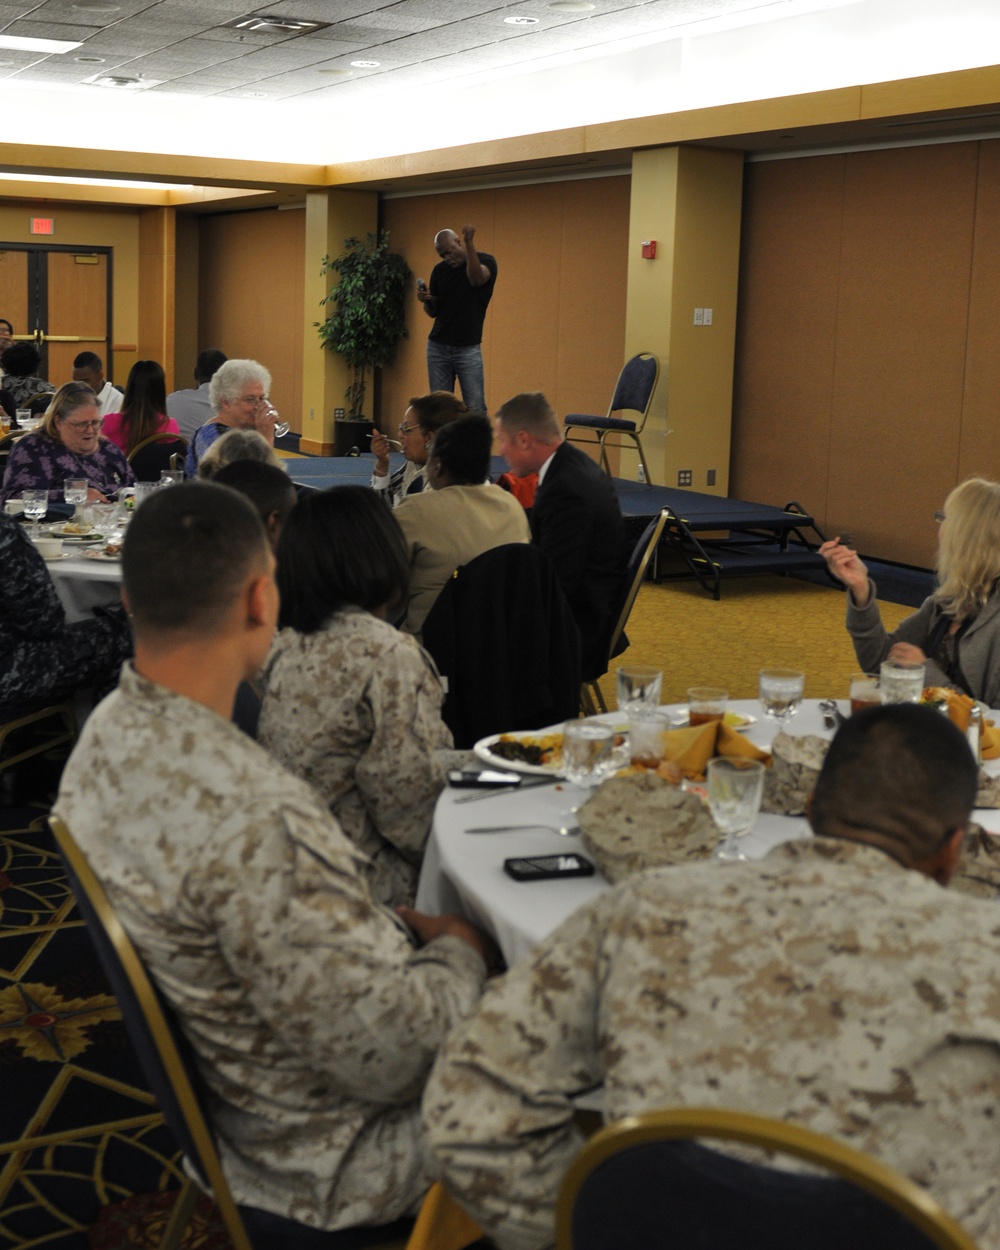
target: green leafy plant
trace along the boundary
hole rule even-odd
[[[353,372],[353,380],[345,393],[351,415],[358,418],[363,413],[369,369],[385,367],[393,361],[399,340],[406,336],[405,315],[405,292],[411,272],[402,256],[389,250],[389,232],[383,229],[378,235],[368,233],[366,241],[353,237],[344,240],[345,253],[335,258],[323,257],[321,273],[337,272],[340,276],[339,285],[321,301],[322,305],[333,304],[336,310],[323,321],[316,323],[322,345],[340,354]]]

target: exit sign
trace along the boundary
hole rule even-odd
[[[30,222],[30,233],[33,235],[54,235],[54,220],[47,218],[32,218]]]

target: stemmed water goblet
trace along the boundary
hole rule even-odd
[[[39,536],[39,523],[45,516],[48,510],[48,490],[26,490],[22,492],[22,499],[24,506],[24,513],[32,523],[31,537],[35,541]]]
[[[707,787],[708,805],[713,819],[723,838],[715,854],[715,859],[743,861],[747,859],[737,839],[752,828],[760,808],[764,782],[764,766],[761,761],[732,757],[717,757],[710,760],[707,767]]]
[[[281,421],[279,412],[269,401],[265,401],[265,405],[266,415],[275,421],[274,432],[275,438],[279,438],[284,436],[289,433],[291,427],[289,421]]]
[[[65,479],[63,491],[65,502],[74,506],[74,517],[78,507],[87,502],[89,491],[87,479]]]

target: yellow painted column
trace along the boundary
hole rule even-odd
[[[377,193],[331,190],[307,193],[304,256],[304,320],[302,377],[303,415],[301,451],[318,455],[331,455],[334,447],[334,409],[346,407],[345,393],[351,379],[350,371],[340,356],[322,347],[314,323],[323,319],[327,311],[319,303],[335,285],[337,274],[320,276],[322,257],[341,255],[346,239],[353,236],[363,238],[377,229]]]
[[[743,153],[694,147],[672,147],[637,151],[633,153],[625,346],[627,358],[640,351],[656,353],[660,363],[659,378],[642,440],[655,485],[688,485],[696,491],[727,495],[728,485],[742,194]],[[622,455],[620,476],[636,477],[638,456],[628,451]],[[656,240],[656,259],[643,259],[642,243]]]

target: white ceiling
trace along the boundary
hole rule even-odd
[[[80,47],[63,55],[0,49],[0,81],[13,88],[21,84],[73,87],[97,74],[140,79],[149,92],[181,94],[194,98],[343,100],[385,91],[426,92],[431,86],[481,73],[513,71],[555,56],[586,54],[627,41],[662,38],[666,33],[741,14],[750,21],[784,17],[794,6],[786,0],[595,0],[592,11],[566,11],[544,0],[502,5],[493,0],[401,0],[382,4],[369,0],[279,0],[274,4],[254,9],[243,0],[49,0],[31,5],[0,0],[0,35],[82,41]],[[225,24],[250,15],[311,20],[327,24],[307,34],[237,30]],[[506,24],[508,17],[534,17],[538,23],[527,26]],[[845,0],[814,0],[814,8],[836,7]],[[378,68],[351,67],[358,60],[379,61]]]

